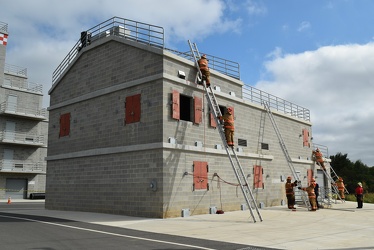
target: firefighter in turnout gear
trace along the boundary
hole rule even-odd
[[[327,171],[326,170],[324,163],[323,155],[320,151],[318,147],[314,152],[314,150],[312,151],[313,155],[314,156],[316,161],[320,164],[323,169],[323,170]]]
[[[340,198],[343,200],[345,200],[345,185],[343,181],[342,177],[339,177],[337,181],[335,183],[336,187],[337,186]]]
[[[210,87],[210,69],[209,71],[208,61],[205,54],[204,55],[203,54],[199,60],[198,59],[198,64],[201,72],[203,76],[203,79],[205,79],[207,88],[208,87]]]
[[[287,176],[287,181],[285,185],[286,195],[288,204],[288,208],[291,209],[296,209],[294,205],[295,205],[295,198],[294,187],[298,186],[297,185],[297,181],[293,182],[291,182],[291,176],[289,176],[288,178]]]
[[[233,109],[230,107],[229,106],[226,110],[226,112],[223,116],[219,116],[218,118],[219,120],[223,120],[224,130],[226,139],[228,146],[233,147],[234,147],[234,124]]]
[[[314,191],[315,185],[316,187],[316,182],[314,178],[312,178],[309,186],[304,188],[302,187],[298,187],[298,189],[302,190],[307,192],[309,200],[311,207],[311,211],[316,211],[317,209],[316,196]]]

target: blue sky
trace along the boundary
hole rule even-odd
[[[360,160],[370,166],[374,166],[374,148],[372,126],[374,122],[374,108],[371,103],[374,98],[374,14],[374,1],[368,0],[281,0],[173,0],[96,0],[64,1],[42,0],[29,1],[21,0],[3,1],[0,10],[0,21],[8,23],[9,31],[6,63],[28,68],[29,81],[44,84],[44,107],[49,106],[49,98],[47,93],[51,86],[52,73],[79,38],[79,33],[115,16],[165,27],[166,47],[182,51],[189,51],[188,40],[196,43],[200,51],[240,63],[241,80],[245,83],[310,109],[314,142],[328,146],[330,154],[347,153],[352,161]]]

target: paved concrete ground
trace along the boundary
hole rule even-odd
[[[12,211],[12,213],[17,213],[46,216],[99,224],[151,232],[228,242],[261,247],[267,247],[281,249],[361,249],[374,249],[374,204],[365,203],[363,209],[356,209],[357,204],[355,202],[335,203],[331,208],[321,209],[315,212],[308,211],[304,208],[299,208],[295,211],[290,211],[284,206],[272,207],[260,209],[263,221],[253,222],[249,211],[226,212],[222,214],[212,214],[166,219],[154,219],[140,218],[116,215],[81,212],[58,211],[41,209]],[[252,246],[244,250],[255,249]]]

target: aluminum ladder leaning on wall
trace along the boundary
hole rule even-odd
[[[333,191],[332,194],[335,194],[337,198],[338,199],[342,201],[343,204],[344,200],[341,197],[339,193],[338,187],[336,186],[334,178],[338,179],[339,178],[333,168],[332,168],[331,164],[329,164],[330,168],[330,174],[324,169],[322,167],[318,161],[316,161],[316,163],[321,169],[329,182],[330,182],[332,191]],[[345,186],[344,189],[346,190],[343,192],[349,193]]]
[[[256,222],[256,218],[255,214],[253,210],[256,210],[259,220],[263,221],[261,214],[255,200],[252,192],[248,183],[242,167],[240,163],[237,155],[234,148],[228,146],[225,136],[223,126],[220,121],[218,117],[222,116],[218,103],[211,87],[207,87],[204,79],[202,82],[206,95],[210,110],[213,115],[221,138],[225,149],[241,189],[249,210],[251,214],[253,221]],[[197,69],[198,75],[196,81],[199,81],[203,79],[198,63],[198,59],[200,59],[200,54],[195,43],[191,43],[188,39],[188,41]],[[230,148],[232,152],[231,154],[229,148]]]
[[[330,168],[330,170],[332,178],[337,178],[338,179],[339,178],[335,171],[334,170],[332,166],[328,161],[327,164],[329,164]],[[346,187],[344,186],[345,193],[349,194],[349,193]]]
[[[280,145],[285,156],[289,167],[295,180],[297,180],[298,186],[301,186],[301,182],[299,176],[296,171],[292,163],[292,160],[289,154],[286,146],[282,136],[274,118],[274,117],[270,109],[269,103],[265,101],[262,101],[263,104],[269,116],[270,120],[277,135]],[[311,206],[308,198],[305,191],[298,190],[298,191],[303,202],[308,210],[311,210]]]

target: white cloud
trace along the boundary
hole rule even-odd
[[[249,14],[253,15],[266,14],[267,12],[267,8],[264,3],[263,3],[260,1],[248,0],[245,2],[246,8]]]
[[[298,54],[288,54],[274,59],[266,63],[265,68],[272,77],[273,81],[261,81],[257,83],[256,87],[307,108],[311,110],[311,119],[313,123],[313,131],[314,143],[328,146],[332,155],[338,152],[348,153],[348,157],[353,161],[360,159],[370,166],[374,165],[374,144],[371,139],[373,135],[371,127],[374,122],[374,109],[373,105],[374,95],[374,42],[363,45],[346,45],[321,47],[315,51],[309,51]]]
[[[304,21],[299,25],[299,26],[297,30],[300,32],[301,32],[310,28],[311,26],[310,22]]]

